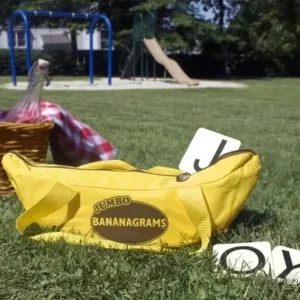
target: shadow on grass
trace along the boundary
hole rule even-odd
[[[270,210],[262,212],[256,210],[250,209],[244,209],[236,218],[231,224],[228,228],[228,230],[220,233],[213,237],[211,241],[212,245],[217,244],[231,243],[236,242],[236,237],[241,235],[245,236],[249,236],[250,239],[244,238],[244,242],[251,242],[252,236],[248,234],[254,231],[258,232],[266,227],[271,227],[273,228],[277,226],[278,222],[278,218],[275,212],[270,209]]]
[[[239,226],[242,225],[247,228],[249,228],[249,229],[258,227],[266,223],[272,223],[275,225],[277,222],[277,216],[274,212],[270,210],[271,211],[260,212],[255,210],[249,209],[244,209],[244,210],[240,212],[240,213],[232,223],[230,227],[231,229],[235,229]]]

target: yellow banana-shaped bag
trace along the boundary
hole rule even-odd
[[[2,164],[26,211],[16,220],[16,227],[21,235],[30,224],[37,223],[42,227],[55,226],[56,230],[31,237],[36,240],[57,241],[62,238],[68,243],[99,244],[104,248],[127,249],[135,249],[161,252],[168,249],[201,242],[199,253],[206,249],[214,233],[227,229],[244,205],[256,185],[261,165],[258,155],[249,150],[240,150],[223,155],[218,161],[209,167],[191,175],[175,169],[158,166],[148,170],[140,170],[120,160],[104,161],[83,165],[79,167],[71,167],[36,163],[16,152],[11,152],[4,155]]]

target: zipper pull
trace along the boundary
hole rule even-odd
[[[176,177],[176,181],[178,182],[182,182],[187,181],[190,177],[191,174],[187,172],[186,172],[182,174],[181,174]]]

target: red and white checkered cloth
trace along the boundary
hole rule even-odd
[[[77,165],[102,160],[107,160],[114,159],[118,153],[118,149],[107,140],[101,136],[94,130],[86,124],[80,121],[70,113],[58,105],[44,100],[41,101],[42,121],[51,121],[55,123],[55,129],[51,135],[50,143],[53,157],[64,157],[71,165]],[[30,112],[27,113],[18,117],[18,122],[30,122]],[[3,121],[8,111],[0,111],[0,122]]]

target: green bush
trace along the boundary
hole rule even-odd
[[[77,55],[71,51],[56,50],[58,51],[48,50],[44,51],[32,50],[32,62],[39,58],[47,60],[50,62],[49,74],[55,76],[88,76],[89,72],[89,51],[78,51]],[[94,72],[95,76],[107,76],[107,51],[94,51]],[[18,76],[27,75],[26,50],[15,50],[16,62],[16,70]],[[10,57],[9,50],[5,49],[0,49],[0,63],[2,67],[0,70],[0,76],[11,75]],[[120,76],[119,67],[119,62],[124,51],[113,51],[113,76]]]
[[[10,59],[9,52],[7,50],[1,49],[0,50],[0,64],[1,66],[0,71],[0,75],[9,75],[11,74]]]
[[[49,73],[50,71],[50,75],[84,75],[86,70],[85,65],[77,65],[77,57],[70,51],[44,51],[32,50],[32,62],[40,58],[47,60],[51,63]],[[16,63],[16,67],[17,75],[27,75],[26,50],[15,50]],[[11,74],[10,57],[9,51],[5,49],[0,49],[0,62],[1,66],[0,71],[0,76],[6,75],[6,76]],[[86,55],[86,53],[81,53],[78,55]]]
[[[206,44],[206,51],[199,55],[173,54],[168,56],[179,63],[183,70],[190,76],[196,78],[214,78],[231,77],[282,76],[299,75],[300,71],[300,58],[294,65],[291,59],[273,57],[269,60],[260,58],[256,52],[251,49],[246,51],[241,51],[231,44],[226,46],[223,55],[214,44],[209,47]],[[51,50],[43,51],[32,50],[32,63],[39,58],[47,59],[50,63],[49,75],[54,76],[89,76],[89,51],[78,51],[77,55],[71,51],[67,51],[59,50],[55,51]],[[107,51],[94,51],[94,76],[107,77]],[[0,76],[7,76],[11,75],[10,57],[8,49],[0,49]],[[17,75],[27,76],[26,51],[17,49],[16,52],[16,67]],[[114,77],[120,76],[119,63],[124,53],[123,50],[115,50],[113,53],[113,64],[112,73]],[[153,78],[153,59],[150,54],[148,57],[149,77]],[[156,77],[163,77],[164,73],[164,67],[156,63]],[[139,61],[136,66],[136,77],[140,76],[141,66]],[[146,69],[146,60],[145,60],[144,73]]]

